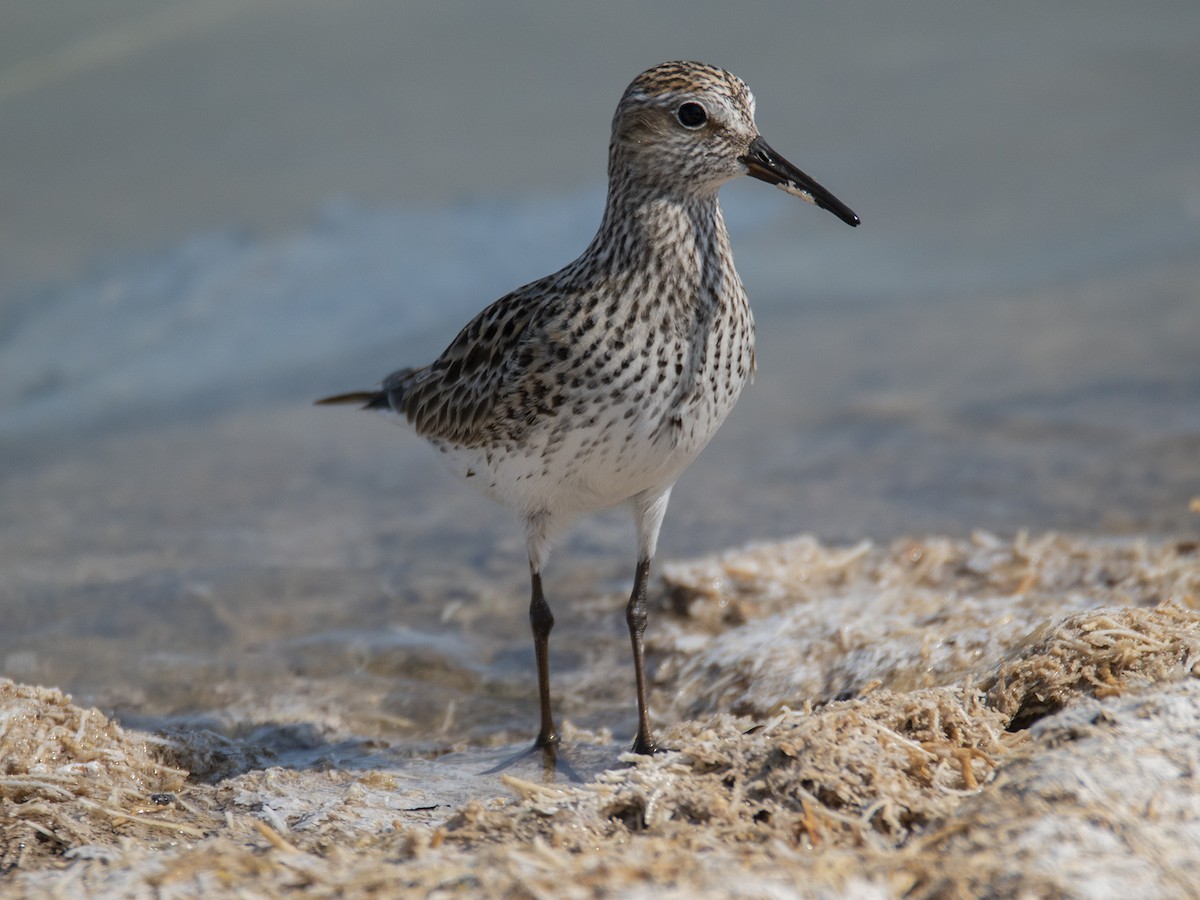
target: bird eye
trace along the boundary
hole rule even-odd
[[[696,129],[704,125],[708,118],[706,110],[701,104],[694,102],[686,102],[679,107],[676,114],[680,124],[689,129]]]

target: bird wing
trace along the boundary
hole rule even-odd
[[[537,281],[496,300],[465,326],[438,359],[428,366],[397,371],[384,380],[382,388],[391,407],[405,416],[420,436],[464,447],[477,446],[495,439],[501,426],[511,434],[518,425],[500,408],[532,361],[531,354],[539,342],[528,338],[548,297]]]

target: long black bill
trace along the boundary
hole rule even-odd
[[[760,136],[751,141],[747,154],[739,158],[750,176],[776,186],[785,191],[832,213],[851,226],[860,225],[860,219],[853,211],[812,178],[779,155]]]

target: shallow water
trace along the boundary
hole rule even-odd
[[[396,366],[431,359],[469,316],[494,297],[571,259],[591,236],[602,205],[602,185],[577,174],[526,191],[531,175],[513,169],[508,194],[466,180],[467,203],[448,190],[380,208],[331,200],[309,222],[253,237],[221,229],[187,235],[30,288],[4,282],[0,328],[0,595],[7,623],[0,636],[0,673],[62,687],[133,720],[202,722],[283,749],[300,724],[329,739],[352,735],[427,750],[456,742],[520,740],[534,715],[522,537],[511,516],[454,482],[420,440],[372,417],[310,407],[313,396],[367,386]],[[1076,17],[891,23],[883,7],[822,24],[857,51],[854,69],[830,83],[830,48],[798,61],[786,49],[706,54],[746,75],[757,93],[763,133],[863,215],[860,230],[757,184],[731,185],[725,197],[736,255],[759,321],[759,376],[717,439],[678,484],[660,547],[663,560],[806,530],[840,541],[920,533],[1057,528],[1095,533],[1194,533],[1200,470],[1200,127],[1192,110],[1200,16],[1186,4],[1127,15],[1080,5]],[[632,689],[621,608],[632,568],[632,528],[619,511],[580,523],[553,558],[546,582],[558,619],[551,652],[561,713],[587,727],[631,731]],[[623,83],[657,52],[604,84],[603,122],[573,120],[562,144],[601,158],[607,118]],[[542,113],[570,120],[585,103],[562,104],[553,85]],[[33,115],[6,94],[0,116]],[[528,89],[521,108],[539,109],[539,91]]]

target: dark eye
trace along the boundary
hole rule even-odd
[[[703,126],[706,122],[708,117],[705,109],[701,104],[694,102],[686,102],[681,105],[677,111],[677,118],[681,125],[690,129],[695,129]]]

